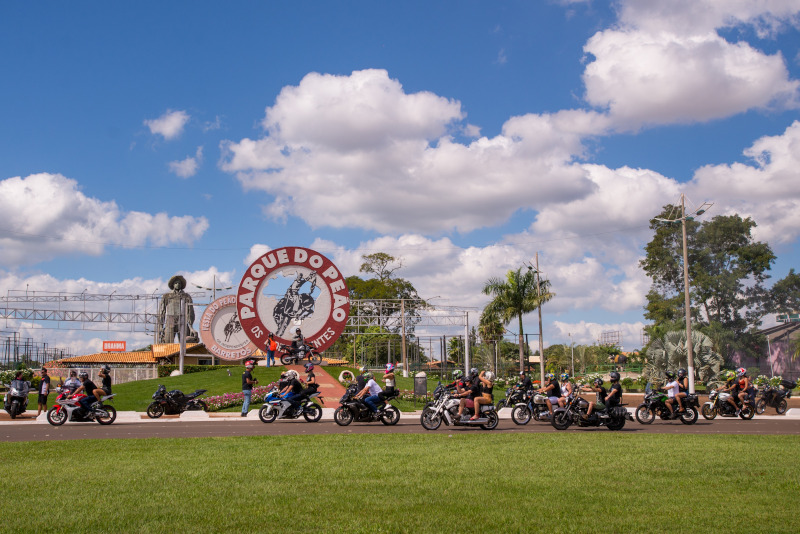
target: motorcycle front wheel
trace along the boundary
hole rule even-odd
[[[386,407],[381,417],[381,421],[383,424],[388,426],[397,424],[400,418],[400,413],[398,409],[393,406]]]
[[[263,406],[259,411],[259,417],[263,423],[270,423],[276,420],[277,414],[277,410],[275,409],[270,410],[270,406]]]
[[[164,408],[161,404],[157,402],[152,402],[148,407],[146,411],[147,415],[151,418],[156,419],[162,416],[165,412]]]
[[[486,424],[480,425],[482,429],[489,430],[493,430],[498,426],[499,422],[499,417],[497,413],[491,411],[486,414],[488,420]]]
[[[499,411],[503,408],[506,407],[506,399],[502,399],[496,403],[496,410]]]
[[[717,412],[711,404],[707,403],[702,406],[702,414],[705,419],[709,420],[713,420],[717,416]]]
[[[339,406],[335,411],[333,416],[334,420],[338,425],[342,426],[346,426],[353,422],[354,418],[352,412],[348,408],[344,406]]]
[[[788,404],[786,399],[782,399],[778,404],[776,407],[776,411],[779,415],[783,415],[787,410]]]
[[[698,418],[698,414],[696,410],[692,407],[686,406],[685,411],[681,414],[680,419],[683,424],[690,425],[694,424]]]
[[[102,425],[108,425],[112,424],[115,420],[117,415],[116,409],[112,406],[108,405],[102,405],[100,409],[106,412],[108,414],[105,416],[96,416],[95,420]]]
[[[303,415],[307,422],[317,422],[321,419],[322,413],[322,408],[315,404],[313,404],[304,409]]]
[[[420,421],[422,426],[427,430],[434,430],[438,429],[441,424],[442,420],[441,415],[437,414],[433,408],[427,407],[422,412]]]
[[[527,405],[521,406],[515,406],[512,411],[511,416],[514,423],[518,425],[526,425],[530,421],[531,417],[531,412]]]
[[[322,361],[322,359],[320,355],[316,353],[314,353],[309,356],[309,362],[315,365],[320,365]]]
[[[640,404],[637,408],[635,412],[635,417],[637,421],[641,424],[651,424],[655,419],[655,414],[654,410],[650,408],[645,404]]]
[[[755,408],[756,414],[760,415],[763,414],[766,408],[766,400],[763,398],[761,398],[756,401]]]
[[[572,422],[570,414],[568,410],[565,409],[555,412],[552,420],[552,426],[558,430],[566,430],[571,426]]]
[[[58,426],[63,425],[66,421],[68,416],[66,409],[62,408],[60,410],[56,407],[51,407],[47,413],[47,420],[50,424],[54,426]]]
[[[16,401],[12,401],[11,407],[10,410],[10,415],[12,419],[15,419],[19,412],[19,401],[14,400]]]

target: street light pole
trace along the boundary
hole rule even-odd
[[[574,343],[571,338],[571,333],[567,333],[570,339],[571,357],[571,376],[574,377]]]
[[[686,336],[688,365],[689,389],[690,394],[695,394],[695,379],[693,353],[693,346],[691,334],[691,315],[690,306],[689,283],[688,258],[687,241],[685,206],[685,196],[682,192],[681,197],[681,211],[682,233],[684,287],[685,307]]]

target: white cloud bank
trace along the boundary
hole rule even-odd
[[[58,174],[39,173],[25,177],[14,177],[0,181],[0,265],[13,266],[36,263],[64,255],[79,254],[100,255],[108,245],[131,246],[151,245],[190,244],[199,239],[209,227],[206,217],[170,216],[165,213],[152,214],[134,211],[122,211],[114,201],[105,201],[85,196],[80,190],[77,182]]]
[[[198,147],[194,156],[189,156],[182,160],[169,162],[168,165],[170,171],[178,176],[182,178],[188,178],[196,174],[203,159],[203,146]]]
[[[148,127],[152,135],[160,135],[166,140],[170,140],[178,138],[182,133],[190,118],[189,114],[182,110],[173,111],[168,109],[163,115],[155,119],[149,119],[144,121],[144,125]]]

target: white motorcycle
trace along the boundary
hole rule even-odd
[[[265,400],[265,402],[259,412],[259,417],[263,423],[270,423],[278,419],[296,419],[302,416],[309,422],[317,422],[321,419],[322,413],[322,408],[312,401],[317,397],[324,405],[324,399],[320,396],[319,392],[312,393],[302,400],[300,408],[294,409],[289,401],[284,399],[276,394],[276,390],[274,390]]]
[[[28,395],[30,390],[30,386],[29,382],[22,380],[12,380],[9,386],[9,390],[4,397],[4,408],[9,414],[12,420],[26,411],[28,402]]]

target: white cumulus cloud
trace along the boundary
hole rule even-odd
[[[169,162],[168,166],[171,172],[182,178],[188,178],[195,175],[199,167],[202,163],[203,157],[203,146],[198,147],[194,156],[189,156],[182,160]]]
[[[182,110],[168,110],[163,115],[155,119],[149,119],[144,121],[144,125],[148,127],[151,133],[155,135],[160,135],[166,140],[171,140],[180,136],[184,129],[190,118],[189,114]]]

